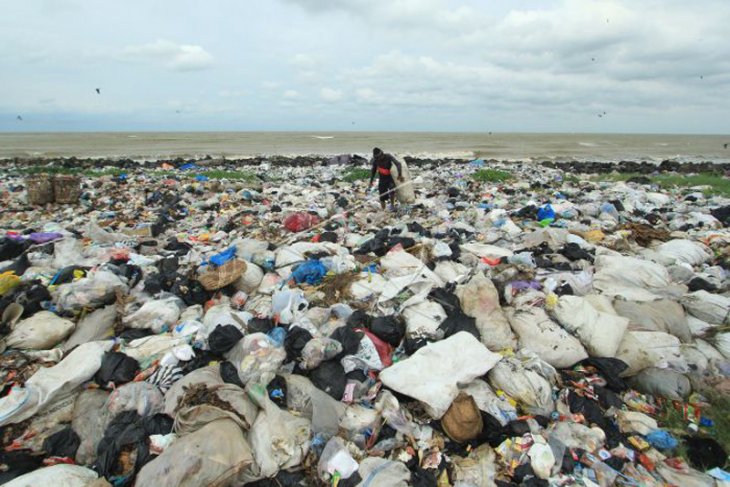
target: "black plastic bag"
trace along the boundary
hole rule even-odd
[[[293,361],[298,361],[301,356],[302,351],[306,344],[313,338],[310,332],[300,327],[296,326],[290,328],[285,338],[284,345],[287,355],[286,361],[290,362]]]
[[[27,254],[24,254],[19,257],[13,263],[6,266],[0,270],[0,274],[7,272],[14,272],[18,276],[22,276],[25,272],[31,265],[28,259]]]
[[[369,328],[373,318],[362,310],[355,310],[348,318],[346,322],[348,326],[355,328]]]
[[[416,470],[411,472],[411,485],[414,487],[438,487],[438,481],[436,477],[436,473],[432,470],[426,470],[421,468],[417,468]]]
[[[628,368],[627,364],[619,359],[610,357],[590,357],[580,362],[580,365],[585,366],[592,366],[597,369],[602,377],[606,380],[608,388],[615,392],[620,392],[626,389],[627,385],[620,375],[623,372]]]
[[[232,384],[244,388],[245,386],[240,379],[240,377],[236,368],[231,362],[226,360],[221,362],[220,361],[219,372],[222,379],[225,383]]]
[[[27,450],[23,451],[19,451],[5,452],[0,449],[0,486],[14,479],[39,468],[43,467],[43,457],[39,455],[30,455]]]
[[[364,334],[353,329],[353,327],[347,325],[337,328],[329,337],[341,343],[342,347],[342,352],[335,357],[336,361],[348,355],[353,355],[358,351],[360,343]]]
[[[236,326],[228,324],[230,325],[219,325],[212,331],[208,337],[208,346],[211,352],[219,354],[224,354],[230,350],[243,338],[243,334]]]
[[[727,461],[728,455],[722,446],[715,440],[711,438],[699,437],[684,437],[683,442],[687,448],[687,454],[691,465],[695,468],[703,471],[718,467],[723,468]]]
[[[445,287],[433,289],[429,294],[429,298],[441,304],[447,314],[458,313],[462,312],[459,298],[453,293],[455,286],[450,285]]]
[[[80,445],[80,438],[70,425],[62,430],[55,433],[44,440],[42,450],[49,456],[74,458]]]
[[[20,241],[8,238],[3,238],[0,242],[0,262],[12,260],[20,256],[30,245],[30,241]]]
[[[421,348],[422,348],[430,343],[423,337],[406,337],[404,341],[404,350],[408,356],[412,355]]]
[[[150,453],[147,439],[150,435],[157,434],[165,435],[172,431],[173,419],[163,414],[157,414],[146,417],[141,417],[134,411],[127,411],[119,414],[112,420],[105,431],[104,436],[97,445],[97,459],[94,466],[95,470],[108,479],[122,475],[129,476],[120,484],[114,484],[125,486],[132,485],[137,472],[154,457]],[[120,457],[121,452],[133,448],[136,452],[136,458],[132,472],[121,472]]]
[[[120,352],[106,352],[103,357],[101,365],[94,377],[95,382],[105,388],[111,381],[116,386],[130,382],[134,379],[140,368],[139,363],[135,359]]]
[[[343,397],[346,385],[346,378],[344,370],[339,361],[331,360],[322,363],[320,366],[310,371],[309,378],[316,387],[328,394],[336,400],[340,401]]]
[[[439,330],[444,331],[444,338],[447,338],[461,331],[465,331],[471,334],[479,340],[481,339],[480,333],[475,324],[475,318],[469,317],[460,311],[458,312],[449,314],[445,320],[439,325]]]
[[[247,325],[246,325],[249,333],[267,333],[274,328],[274,324],[272,318],[257,318],[255,317],[248,321]]]
[[[563,248],[559,250],[559,253],[567,258],[572,261],[585,260],[593,263],[595,257],[587,251],[580,247],[580,245],[576,243],[566,243]]]
[[[402,340],[405,334],[405,324],[394,315],[378,317],[373,319],[368,328],[371,332],[379,338],[388,343],[394,347],[398,346]]]
[[[270,399],[278,406],[282,409],[287,409],[287,396],[288,390],[286,380],[277,374],[269,383],[267,386],[267,393]]]

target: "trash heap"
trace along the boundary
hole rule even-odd
[[[0,314],[0,378],[1,483],[11,486],[354,486],[475,487],[521,485],[720,486],[728,483],[730,363],[730,200],[694,189],[663,189],[639,182],[608,184],[568,177],[561,170],[530,164],[489,165],[512,173],[505,182],[478,182],[473,176],[485,162],[422,165],[411,169],[417,202],[384,212],[364,183],[342,181],[343,167],[251,167],[259,177],[253,182],[217,180],[168,162],[164,172],[139,167],[119,176],[86,177],[78,205],[28,206],[21,177],[5,176],[0,183]]]

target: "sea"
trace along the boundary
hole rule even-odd
[[[614,134],[564,133],[443,133],[421,132],[136,132],[9,133],[0,133],[0,158],[56,158],[65,157],[149,160],[162,160],[176,158],[224,157],[229,159],[278,155],[285,156],[359,154],[367,157],[375,146],[397,156],[439,159],[445,158],[492,159],[507,161],[596,161],[611,162],[624,160],[658,162],[669,159],[685,162],[730,162],[730,135]]]

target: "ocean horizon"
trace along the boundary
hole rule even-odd
[[[225,157],[231,159],[279,155],[283,156],[357,154],[368,156],[374,146],[401,157],[408,156],[422,158],[480,158],[516,161],[571,160],[617,162],[623,160],[658,162],[669,159],[685,162],[730,162],[730,136],[718,134],[625,134],[603,133],[527,133],[475,132],[360,132],[342,131],[320,132],[316,131],[176,132],[115,131],[111,132],[0,132],[0,159],[16,158],[58,158],[65,157],[152,160],[179,158]]]

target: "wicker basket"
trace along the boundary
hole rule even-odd
[[[222,266],[209,270],[197,278],[202,285],[206,291],[212,291],[220,289],[236,281],[246,272],[247,264],[243,261],[235,259],[225,263]]]
[[[58,175],[54,180],[54,188],[55,202],[63,204],[74,204],[78,202],[81,195],[81,181],[78,176],[68,175]]]
[[[31,205],[44,205],[54,201],[54,187],[52,175],[44,174],[39,174],[37,175],[30,176],[25,179],[28,201]]]

